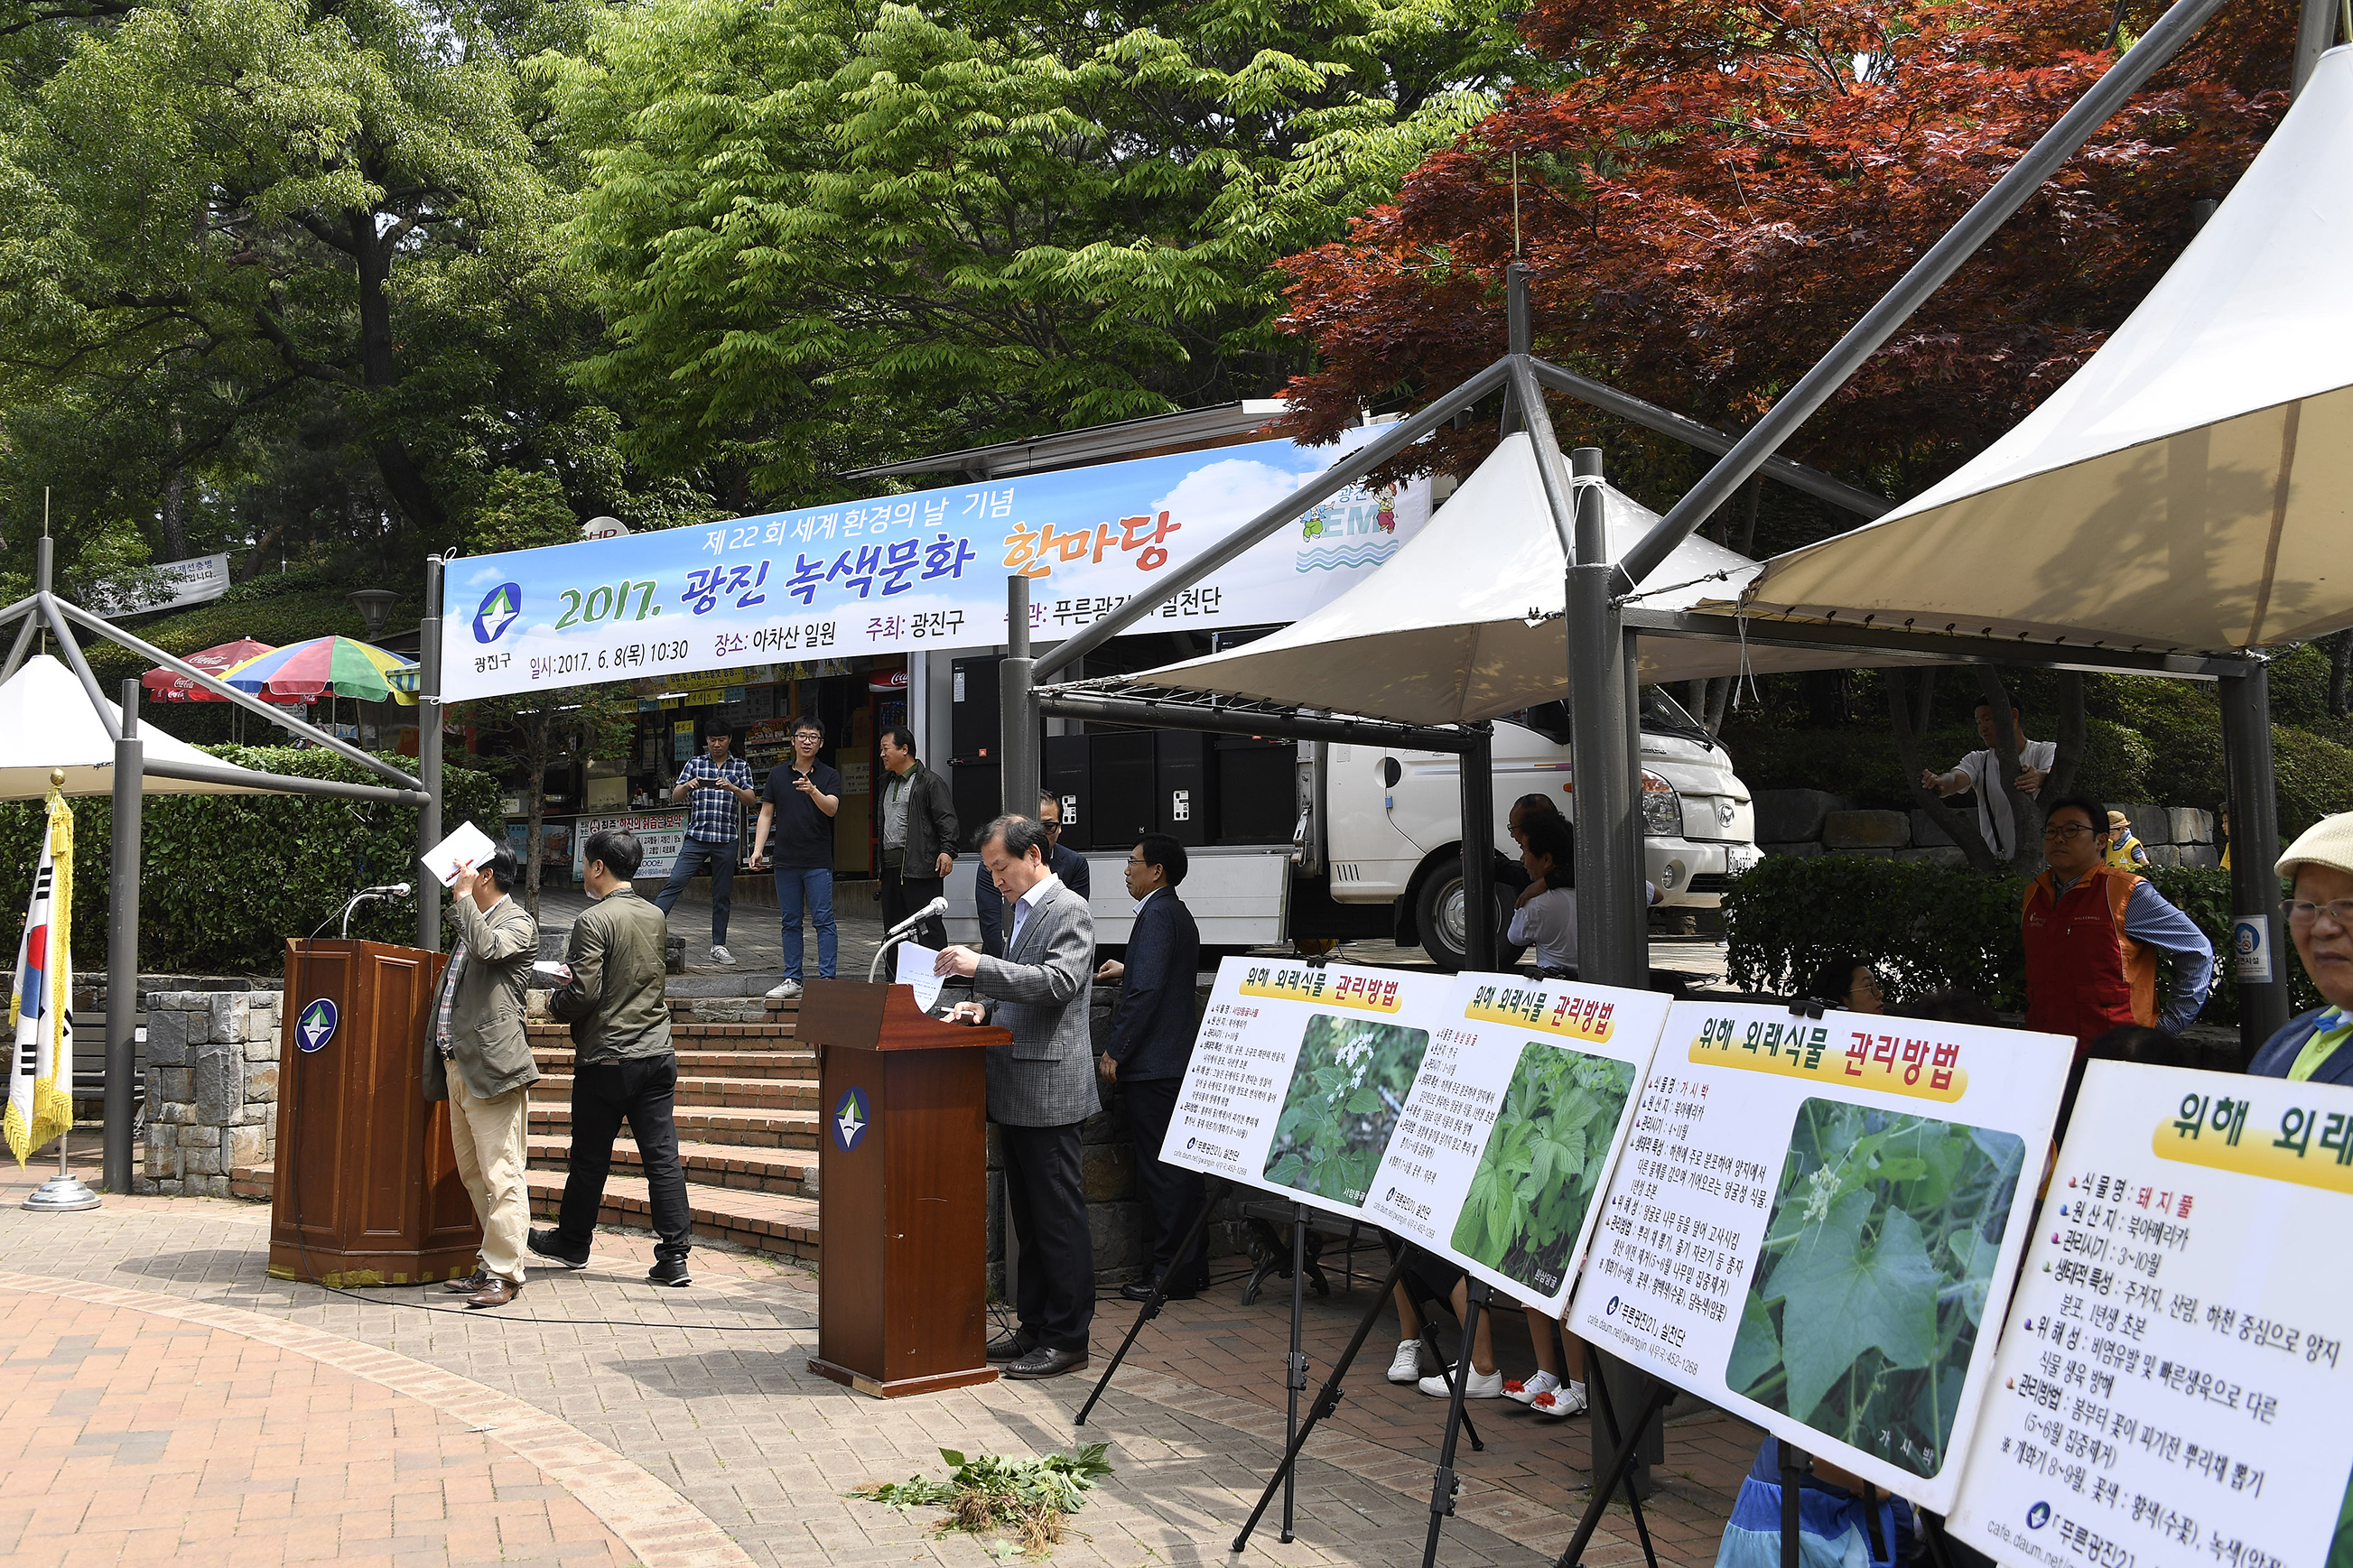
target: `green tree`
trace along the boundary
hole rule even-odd
[[[638,455],[666,473],[702,472],[738,509],[762,496],[815,494],[829,473],[913,449],[990,441],[1265,393],[1303,363],[1273,330],[1282,310],[1275,258],[1340,232],[1348,217],[1388,195],[1421,153],[1475,121],[1528,58],[1493,0],[1066,4],[860,7],[830,0],[654,0],[602,14],[583,61],[550,63],[554,100],[589,174],[572,230],[610,324],[607,349],[586,363],[586,377],[631,420]]]
[[[51,454],[96,510],[134,517],[160,550],[187,549],[192,511],[243,499],[261,521],[213,531],[248,544],[249,566],[298,542],[362,548],[387,570],[413,571],[418,545],[448,543],[487,473],[504,466],[554,465],[584,501],[610,507],[622,487],[612,418],[575,387],[565,367],[596,329],[550,233],[566,214],[561,166],[531,133],[545,113],[517,62],[567,37],[571,14],[557,5],[473,9],[375,0],[313,6],[292,0],[160,0],[152,4],[19,7],[11,21],[21,92],[0,134],[0,416],[16,429],[79,415],[104,437],[86,463]],[[102,461],[111,451],[138,451],[141,461],[110,476]]]

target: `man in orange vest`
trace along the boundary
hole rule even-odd
[[[2079,1058],[2095,1037],[2118,1026],[2139,1023],[2178,1034],[2195,1019],[2213,980],[2213,949],[2202,931],[2143,878],[2106,865],[2107,812],[2100,803],[2073,795],[2049,805],[2042,847],[2050,868],[2029,883],[2021,910],[2028,994],[2027,1026],[2075,1037]],[[2171,993],[2160,1008],[2156,994],[2158,951],[2174,955]]]

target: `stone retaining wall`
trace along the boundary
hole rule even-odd
[[[231,1170],[273,1162],[282,993],[257,991],[151,992],[147,999],[145,1139],[142,1191],[164,1194],[228,1196]]]
[[[1968,864],[1965,854],[1922,807],[1905,811],[1857,809],[1844,797],[1816,790],[1758,791],[1755,800],[1757,846],[1766,854],[1800,858],[1827,854],[1924,861],[1956,866]],[[2200,808],[2111,802],[2110,809],[2123,812],[2156,865],[2211,868],[2220,864],[2213,814]],[[1955,797],[1954,808],[1974,821],[1975,806],[1971,796]]]

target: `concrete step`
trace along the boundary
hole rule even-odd
[[[680,1157],[690,1184],[797,1196],[812,1195],[818,1166],[812,1152],[761,1149],[696,1142],[681,1142]],[[571,1140],[564,1135],[533,1136],[528,1142],[528,1158],[532,1168],[561,1172],[567,1167]],[[643,1171],[638,1145],[626,1137],[615,1141],[612,1166],[616,1173],[642,1178]]]
[[[693,1235],[702,1239],[721,1241],[813,1263],[819,1261],[818,1208],[815,1199],[770,1193],[722,1188],[697,1184],[690,1187]],[[643,1179],[617,1173],[608,1178],[597,1223],[649,1230],[652,1218]],[[541,1220],[554,1220],[559,1209],[565,1179],[560,1173],[533,1170],[527,1176],[533,1215]],[[266,1166],[237,1169],[231,1178],[233,1195],[264,1201],[269,1197],[275,1170]]]
[[[814,1052],[787,1050],[712,1050],[686,1049],[676,1053],[681,1074],[691,1077],[815,1083],[818,1078]],[[569,1075],[576,1055],[568,1044],[561,1047],[534,1046],[533,1056],[543,1073]]]
[[[818,1092],[815,1083],[765,1079],[741,1079],[720,1076],[681,1076],[676,1085],[675,1102],[679,1108],[700,1107],[762,1110],[816,1110]],[[544,1075],[532,1087],[530,1099],[535,1103],[569,1103],[575,1079],[567,1073]]]
[[[681,1105],[674,1113],[675,1125],[681,1140],[738,1147],[816,1151],[818,1144],[819,1116],[815,1110],[758,1110]],[[570,1135],[571,1115],[568,1102],[556,1104],[532,1103],[528,1109],[528,1130],[531,1135]]]

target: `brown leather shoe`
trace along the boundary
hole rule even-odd
[[[448,1292],[459,1295],[471,1295],[482,1289],[492,1278],[478,1267],[473,1272],[462,1278],[453,1279],[444,1281],[442,1287]]]
[[[521,1284],[497,1276],[490,1276],[482,1289],[465,1299],[469,1310],[502,1307],[512,1302],[520,1293]]]

